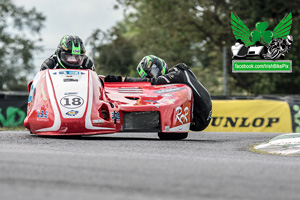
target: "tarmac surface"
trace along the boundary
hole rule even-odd
[[[29,200],[68,199],[72,200],[81,199],[134,199],[138,200],[175,199],[231,199],[243,200],[264,199],[300,199],[300,157],[262,154],[256,153],[249,150],[252,145],[265,142],[279,135],[275,133],[225,133],[191,132],[186,140],[178,141],[160,141],[155,133],[125,133],[77,138],[56,138],[36,136],[23,131],[0,131],[0,199],[11,200]]]

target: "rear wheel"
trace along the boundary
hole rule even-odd
[[[160,132],[159,131],[158,136],[161,140],[183,140],[183,139],[187,138],[188,134],[188,132],[184,133],[168,133]]]

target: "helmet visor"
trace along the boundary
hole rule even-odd
[[[74,67],[78,67],[82,65],[84,59],[84,55],[76,55],[64,52],[62,52],[61,55],[61,59],[65,65],[66,64],[67,66]]]
[[[149,78],[154,78],[152,77],[156,78],[161,75],[160,69],[154,64],[153,64],[150,70],[149,71],[149,72],[146,77]]]

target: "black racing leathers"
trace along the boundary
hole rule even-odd
[[[52,55],[42,63],[40,70],[41,71],[47,69],[51,69],[64,68],[59,64],[58,59],[56,54],[54,54]],[[89,57],[85,56],[82,65],[78,68],[75,69],[89,69],[95,71],[94,63],[93,62]],[[70,67],[65,66],[68,68]]]
[[[126,77],[124,81],[127,82],[151,82],[152,85],[166,84],[173,83],[180,83],[188,85],[192,89],[193,93],[194,100],[193,107],[193,119],[189,130],[196,131],[201,131],[205,129],[209,124],[211,119],[212,113],[212,103],[211,98],[209,93],[206,89],[197,79],[193,72],[183,63],[179,63],[170,69],[168,73],[164,75],[162,75],[157,78],[136,78]]]

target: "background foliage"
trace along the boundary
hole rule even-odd
[[[25,90],[27,86],[26,81],[27,83],[26,77],[31,71],[33,69],[33,65],[32,60],[34,51],[39,49],[37,48],[36,41],[26,35],[26,33],[30,34],[31,36],[39,33],[42,27],[42,23],[45,19],[45,17],[34,9],[26,10],[22,7],[18,7],[13,4],[11,0],[0,0],[0,90]]]
[[[297,94],[300,81],[299,45],[300,37],[299,31],[300,27],[299,13],[300,11],[299,0],[284,1],[280,0],[267,0],[263,1],[253,0],[162,0],[158,1],[148,0],[118,0],[114,8],[124,10],[125,19],[107,31],[99,30],[92,32],[86,44],[93,47],[93,57],[98,73],[103,75],[112,74],[127,76],[137,76],[135,69],[138,62],[146,55],[152,54],[163,58],[170,67],[182,61],[190,66],[195,73],[212,95],[223,95],[222,49],[225,45],[227,51],[228,81],[229,95],[245,94],[249,95],[264,94]],[[285,74],[273,73],[232,73],[231,66],[231,47],[235,41],[231,28],[230,17],[231,12],[237,14],[250,30],[254,30],[256,22],[268,21],[269,25],[268,30],[273,30],[283,17],[291,11],[293,20],[291,34],[295,38],[291,51],[285,58],[293,61],[293,72]],[[17,7],[9,0],[0,0],[0,90],[18,90],[25,89],[26,83],[26,76],[32,68],[32,56],[37,46],[38,40],[27,37],[26,32],[36,36],[42,27],[45,17],[34,9],[26,10],[21,7]]]
[[[98,55],[95,59],[96,65],[99,72],[110,73],[118,73],[124,75],[130,75],[137,76],[134,71],[137,64],[143,56],[150,54],[156,55],[164,59],[170,67],[179,62],[184,62],[190,66],[196,74],[201,82],[205,85],[212,94],[217,95],[223,94],[222,59],[222,49],[224,45],[227,50],[227,59],[229,86],[229,91],[231,95],[242,94],[297,94],[300,81],[299,57],[298,53],[300,37],[299,32],[299,13],[300,9],[299,2],[295,0],[286,1],[278,0],[269,0],[263,1],[251,0],[232,0],[228,1],[224,0],[190,0],[186,1],[178,0],[163,0],[159,1],[143,0],[118,0],[117,7],[125,10],[126,16],[125,20],[117,25],[109,31],[110,38],[104,43],[99,43],[97,47]],[[256,22],[268,21],[269,25],[268,30],[273,30],[283,17],[291,11],[293,19],[291,34],[295,37],[291,52],[285,58],[293,61],[293,73],[284,74],[272,73],[249,73],[245,74],[241,73],[232,73],[231,66],[231,47],[235,41],[231,28],[230,17],[231,12],[235,13],[240,17],[250,30],[254,30]],[[114,66],[124,60],[127,61],[127,70],[123,69],[126,65],[118,65],[121,67],[115,67],[110,71],[106,71],[107,66]],[[118,51],[120,47],[123,51]],[[109,53],[111,57],[107,57]]]

